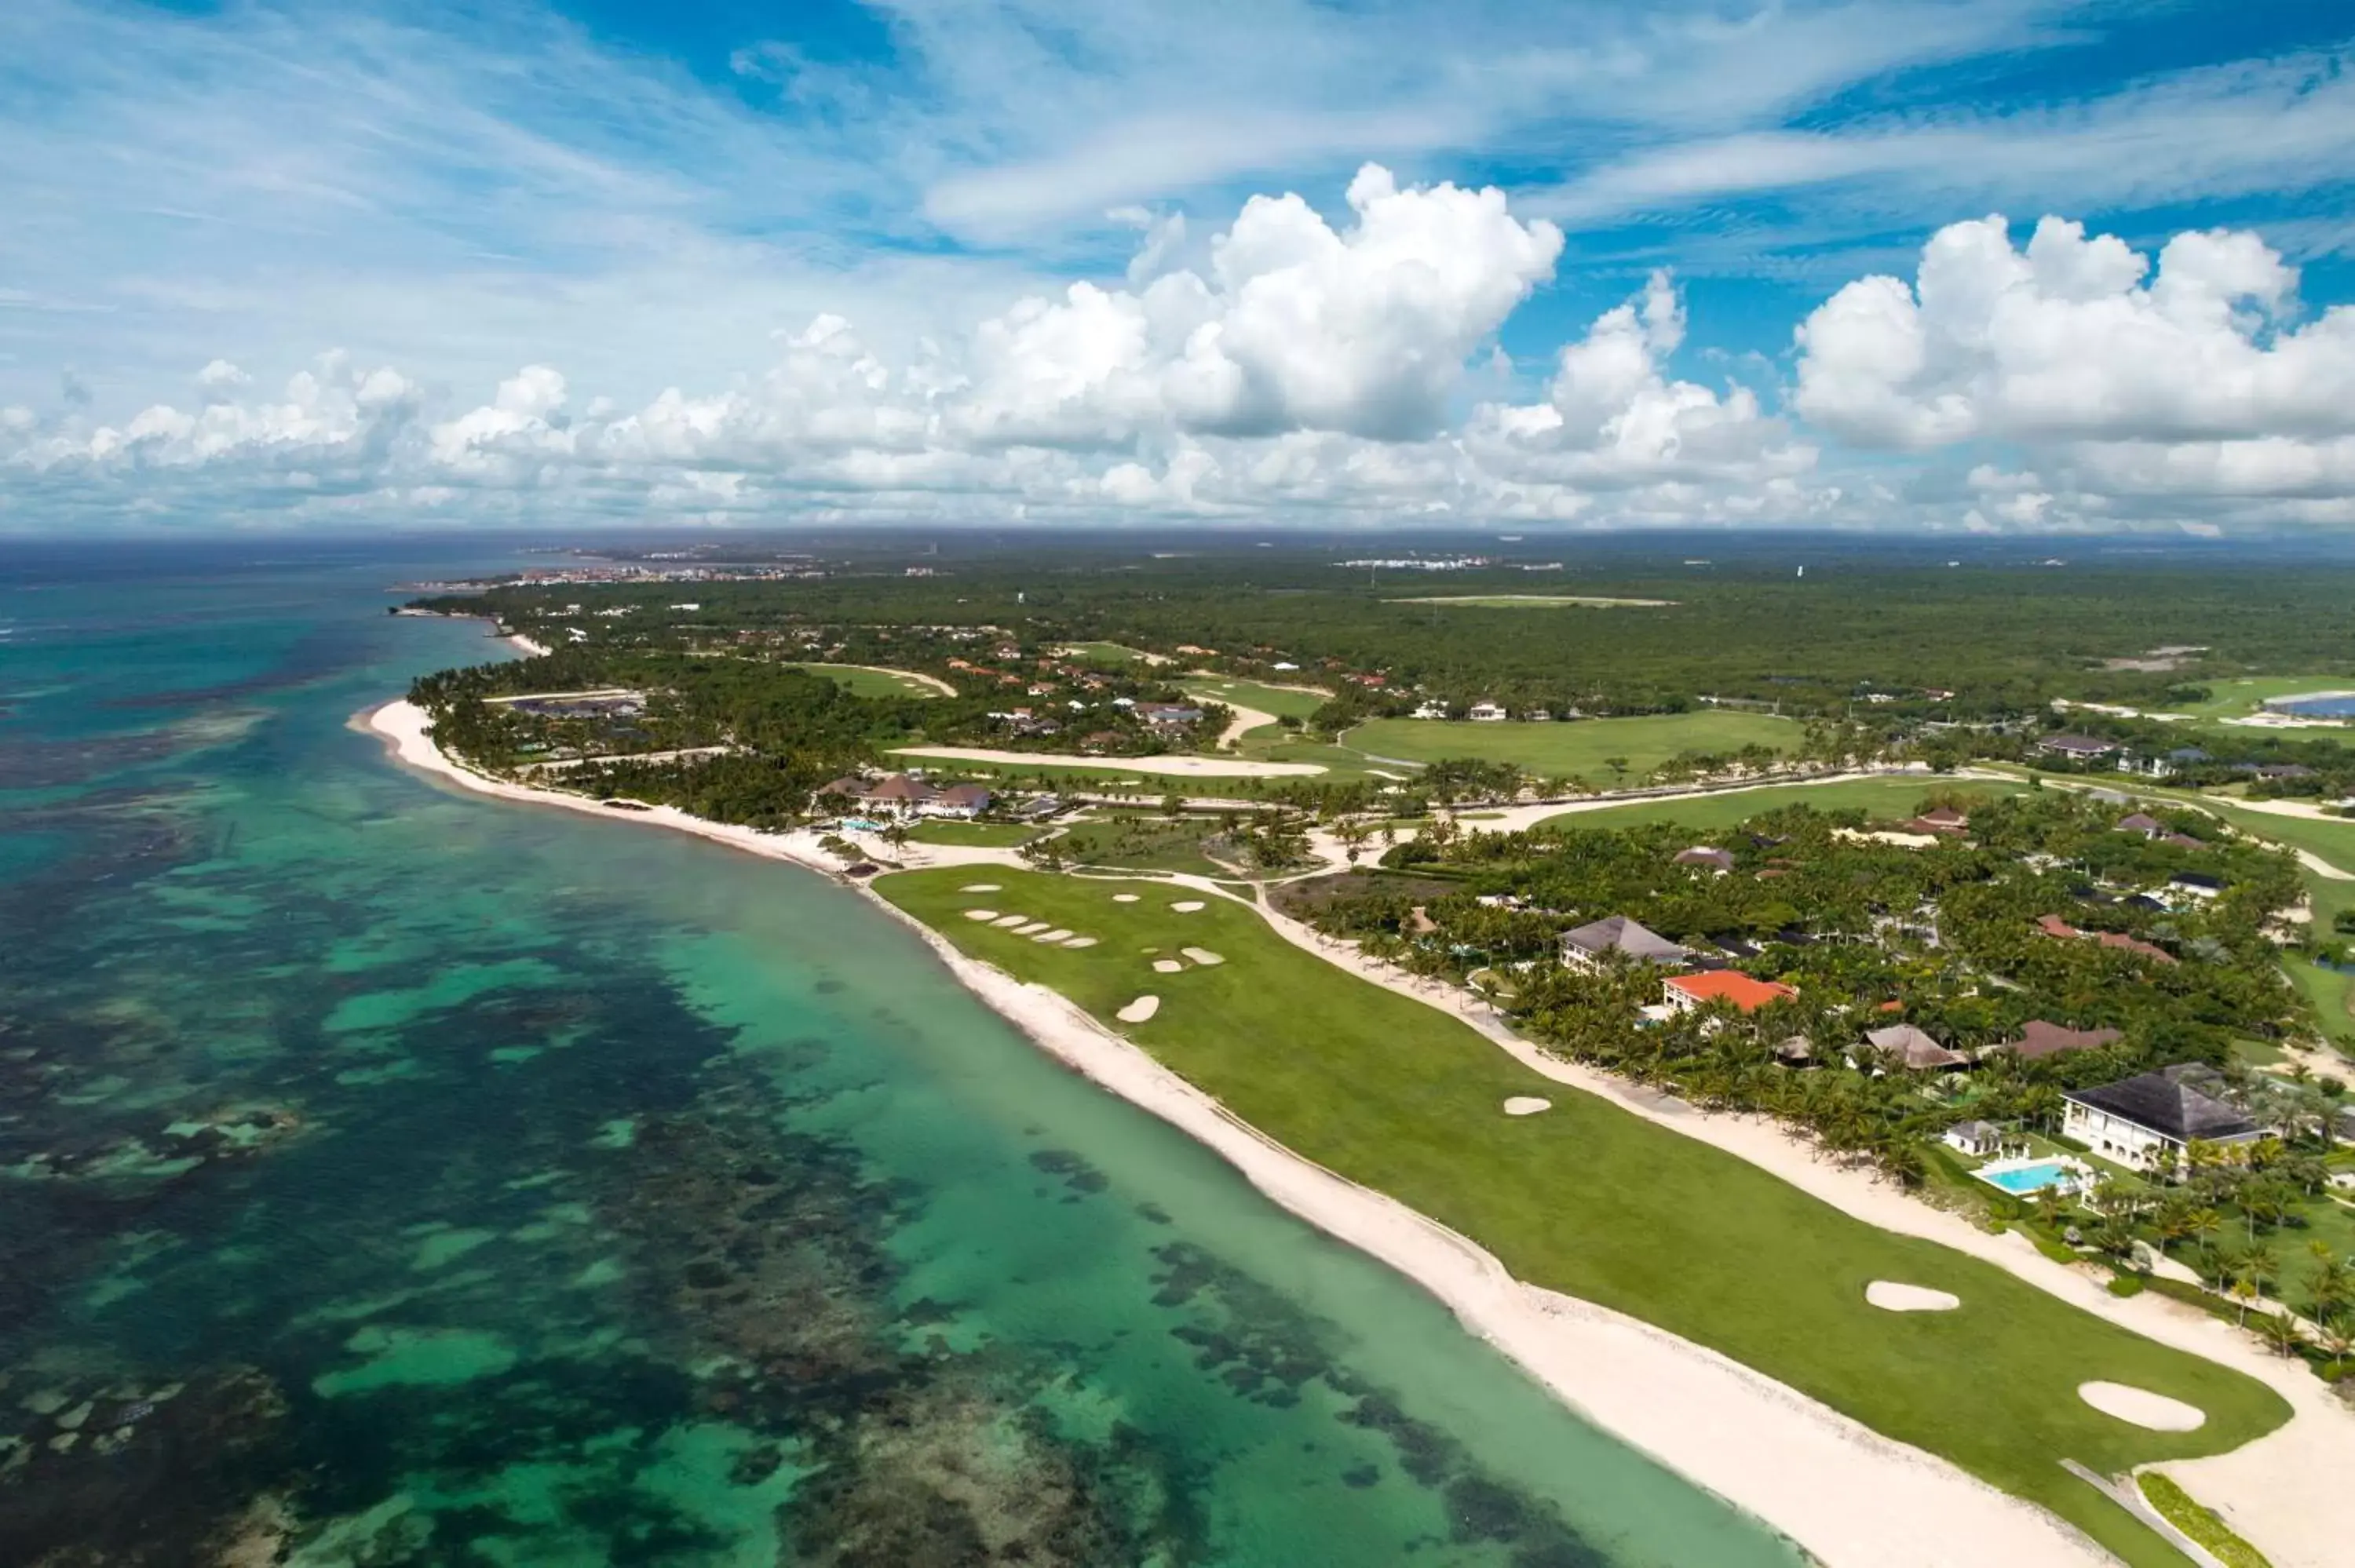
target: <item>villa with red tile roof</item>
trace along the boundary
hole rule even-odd
[[[1727,1001],[1746,1014],[1775,1001],[1794,998],[1798,994],[1793,988],[1777,982],[1763,981],[1735,970],[1722,969],[1669,977],[1664,983],[1664,1001],[1668,1005],[1683,1012],[1692,1012],[1717,1001]]]

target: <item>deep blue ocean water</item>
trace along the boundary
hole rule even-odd
[[[479,624],[389,618],[390,584],[502,565],[496,547],[439,542],[0,547],[0,1563],[599,1564],[1489,1564],[1787,1568],[1788,1547],[1563,1411],[1412,1286],[1289,1219],[1190,1142],[1055,1067],[958,988],[908,933],[825,880],[678,835],[464,797],[401,770],[349,719],[428,669],[504,655]]]

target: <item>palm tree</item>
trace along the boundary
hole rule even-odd
[[[2285,1311],[2263,1313],[2257,1330],[2260,1338],[2271,1348],[2285,1357],[2297,1353],[2307,1343],[2304,1330],[2295,1317]]]

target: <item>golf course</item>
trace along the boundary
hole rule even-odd
[[[897,873],[878,880],[878,893],[974,958],[1060,993],[1280,1143],[1472,1237],[1524,1281],[1613,1308],[1740,1361],[1893,1438],[1943,1457],[1997,1487],[2051,1510],[2136,1568],[2180,1568],[2176,1552],[2122,1509],[2061,1467],[2065,1458],[2104,1473],[2234,1448],[2283,1423],[2289,1406],[2259,1383],[2078,1310],[1987,1262],[1858,1221],[1747,1162],[1528,1070],[1462,1022],[1355,977],[1281,938],[1249,906],[1149,881],[1067,877],[992,867],[986,893],[971,889],[971,868]],[[2077,1393],[2089,1380],[2116,1383],[2196,1405],[2206,1420],[2195,1432],[2153,1431],[2096,1412]],[[1895,1312],[1867,1304],[1873,1281],[1898,1281],[1959,1298],[1955,1310]],[[1540,1115],[1502,1114],[1533,1097],[1551,1102]]]

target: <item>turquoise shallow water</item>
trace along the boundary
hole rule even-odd
[[[821,879],[677,836],[456,796],[398,769],[346,720],[421,671],[488,654],[480,626],[386,618],[388,582],[485,563],[397,543],[364,550],[191,546],[127,556],[0,555],[0,1563],[383,1564],[1608,1564],[1739,1568],[1796,1562],[1783,1543],[1564,1412],[1410,1285],[1283,1215],[1193,1144],[1058,1069],[955,986],[907,932]]]

